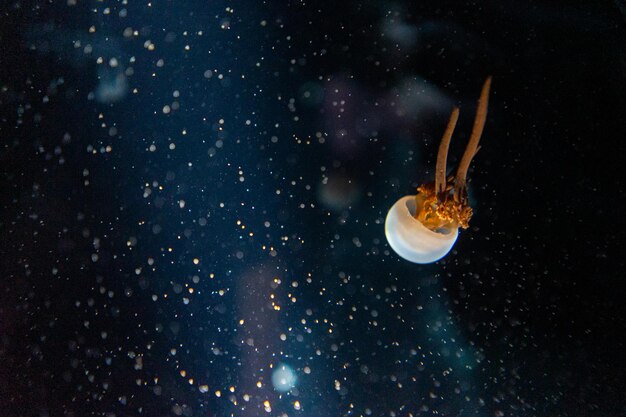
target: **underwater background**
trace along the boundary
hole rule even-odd
[[[623,2],[543,1],[198,1],[24,1],[2,2],[0,29],[0,416],[423,416],[626,416],[625,272],[626,268],[626,6]],[[437,148],[453,105],[460,106],[460,120],[450,149],[449,169],[457,164],[469,136],[481,85],[488,75],[493,76],[489,113],[480,149],[470,168],[470,200],[475,214],[450,253],[439,262],[421,266],[399,258],[386,242],[383,219],[393,202],[433,179]]]

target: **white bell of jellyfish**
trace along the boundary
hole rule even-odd
[[[425,264],[437,261],[445,256],[452,248],[458,237],[458,227],[442,228],[436,231],[430,230],[415,218],[416,208],[416,196],[409,196],[401,197],[390,209],[385,220],[385,235],[390,246],[399,256],[410,262]]]
[[[440,144],[436,162],[435,181],[417,187],[418,195],[401,197],[390,209],[385,220],[385,234],[391,248],[401,257],[411,262],[423,264],[435,262],[444,257],[451,249],[457,240],[459,227],[467,229],[473,213],[468,201],[467,174],[471,162],[478,150],[479,141],[483,131],[486,120],[491,77],[488,77],[483,85],[470,138],[455,175],[447,175],[447,157],[450,141],[459,116],[459,108],[454,108]]]

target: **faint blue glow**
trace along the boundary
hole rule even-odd
[[[104,68],[98,71],[98,84],[95,93],[96,100],[101,103],[111,103],[120,101],[125,97],[128,91],[128,84],[126,76],[121,70],[117,69]]]
[[[297,381],[297,377],[293,370],[288,366],[281,363],[274,371],[272,375],[272,383],[276,391],[286,392],[295,387]]]

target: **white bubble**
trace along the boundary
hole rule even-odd
[[[286,392],[295,387],[297,381],[297,377],[293,370],[288,366],[281,363],[274,371],[272,375],[272,383],[275,390],[282,392]]]

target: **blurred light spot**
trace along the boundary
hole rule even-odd
[[[274,371],[272,375],[272,383],[276,391],[287,392],[295,386],[297,379],[296,375],[290,367],[281,363]]]
[[[327,208],[334,211],[340,211],[346,209],[357,201],[360,196],[360,188],[356,185],[354,181],[341,175],[332,174],[319,185],[318,190],[318,200]]]
[[[126,96],[128,89],[128,84],[127,79],[124,73],[118,70],[113,70],[109,68],[101,69],[98,73],[98,77],[99,81],[95,91],[95,97],[98,102],[103,103],[111,103],[120,101]]]

